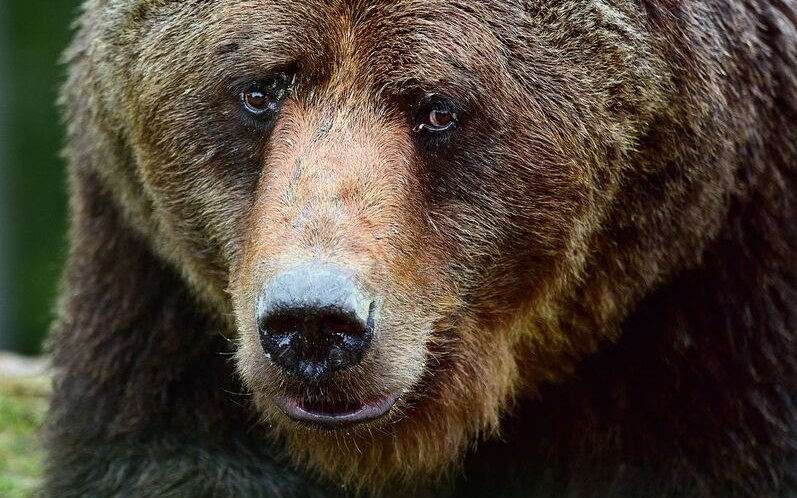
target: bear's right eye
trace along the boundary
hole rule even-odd
[[[290,91],[294,81],[294,76],[284,72],[267,81],[258,81],[250,83],[240,92],[239,98],[244,110],[251,116],[260,118],[263,117],[270,117],[278,111]]]
[[[418,108],[418,114],[416,118],[412,129],[416,133],[421,133],[425,135],[444,135],[460,125],[461,110],[459,105],[453,100],[449,98],[435,94],[430,94],[421,102]]]

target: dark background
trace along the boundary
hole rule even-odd
[[[66,250],[66,204],[64,162],[60,156],[63,139],[63,129],[56,103],[59,86],[64,79],[65,69],[60,63],[60,55],[68,43],[80,1],[75,0],[0,0],[0,348],[30,354],[38,352],[53,315],[55,296]]]

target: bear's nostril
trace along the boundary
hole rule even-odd
[[[271,361],[290,373],[308,380],[316,381],[328,374],[348,368],[359,363],[370,345],[374,319],[374,303],[345,273],[327,266],[306,266],[282,273],[265,288],[258,302],[258,321],[261,344]]]
[[[354,336],[359,335],[365,332],[364,327],[352,324],[350,321],[337,317],[327,316],[320,319],[319,327],[322,334],[334,334]]]
[[[261,330],[268,330],[272,335],[288,336],[300,332],[302,328],[302,324],[300,320],[294,317],[286,316],[276,316],[272,318],[263,320],[260,325]]]

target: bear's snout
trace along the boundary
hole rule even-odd
[[[256,306],[256,316],[261,345],[271,361],[291,375],[309,382],[317,382],[334,373],[352,367],[360,362],[371,344],[377,312],[377,301],[355,282],[354,278],[343,269],[328,265],[310,263],[281,272],[263,288]]]

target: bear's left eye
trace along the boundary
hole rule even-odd
[[[293,83],[293,76],[284,72],[266,81],[258,81],[250,83],[240,92],[239,97],[243,109],[250,115],[256,117],[269,117],[278,111],[290,90]]]
[[[418,132],[426,131],[434,133],[447,131],[459,124],[459,113],[455,104],[449,99],[435,95],[432,95],[425,100],[420,107],[413,131]]]

